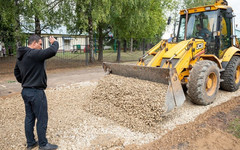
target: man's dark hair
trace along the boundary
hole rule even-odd
[[[40,42],[38,41],[42,38],[40,37],[39,36],[34,34],[35,35],[31,35],[28,40],[28,45],[30,45],[35,41],[36,42]]]

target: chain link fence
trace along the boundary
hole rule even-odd
[[[98,61],[99,53],[97,42],[95,42],[94,45],[94,56],[95,62],[93,63],[89,63],[89,58],[90,54],[88,48],[89,50],[89,45],[64,45],[64,48],[60,46],[59,49],[61,49],[57,52],[56,56],[46,61],[46,66],[47,70],[71,68],[83,67],[87,65],[100,65],[103,63]],[[132,62],[137,63],[138,59],[153,45],[147,44],[144,45],[146,46],[142,46],[142,44],[134,44],[131,49],[130,43],[127,43],[124,49],[124,42],[121,42],[120,49],[120,62]],[[2,50],[0,53],[0,75],[2,74],[6,74],[13,73],[16,61],[17,60],[16,55],[16,49],[7,49],[4,56]],[[101,61],[108,62],[117,62],[118,48],[116,41],[118,41],[114,39],[112,40],[116,42],[111,42],[104,44],[103,56],[103,60]]]

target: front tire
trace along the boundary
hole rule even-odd
[[[225,80],[224,81],[220,83],[221,90],[222,89],[228,91],[233,92],[239,89],[240,81],[240,57],[238,56],[233,56],[229,62],[226,68],[225,67],[225,71],[221,74],[221,79]]]
[[[193,103],[200,105],[208,105],[212,103],[215,99],[219,89],[220,79],[220,71],[216,63],[212,61],[207,60],[203,60],[196,63],[192,69],[189,76],[189,80],[187,86],[188,90],[187,92]]]

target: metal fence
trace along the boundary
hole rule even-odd
[[[87,65],[99,65],[103,62],[98,62],[98,52],[97,45],[94,45],[94,57],[96,61],[93,63],[89,63],[89,55],[90,55],[86,49],[89,45],[81,45],[79,48],[79,45],[68,45],[68,46],[63,49],[65,50],[58,51],[58,52],[55,57],[52,58],[46,61],[46,68],[49,70],[64,68],[70,68],[83,67]],[[2,74],[6,74],[13,73],[16,61],[16,50],[7,50],[5,55],[3,56],[1,51],[0,58],[0,75]],[[131,53],[129,46],[125,53],[123,47],[121,44],[120,62],[127,62],[132,61],[137,63],[138,60],[143,54],[147,49],[141,50],[137,50],[135,47]],[[108,62],[116,62],[117,60],[117,47],[119,46],[113,45],[104,45],[103,56],[103,61]]]

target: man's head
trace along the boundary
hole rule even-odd
[[[31,35],[28,40],[28,47],[29,47],[33,49],[42,49],[42,42],[41,38],[37,35]]]
[[[200,24],[197,24],[196,26],[198,31],[201,31],[202,28]]]

